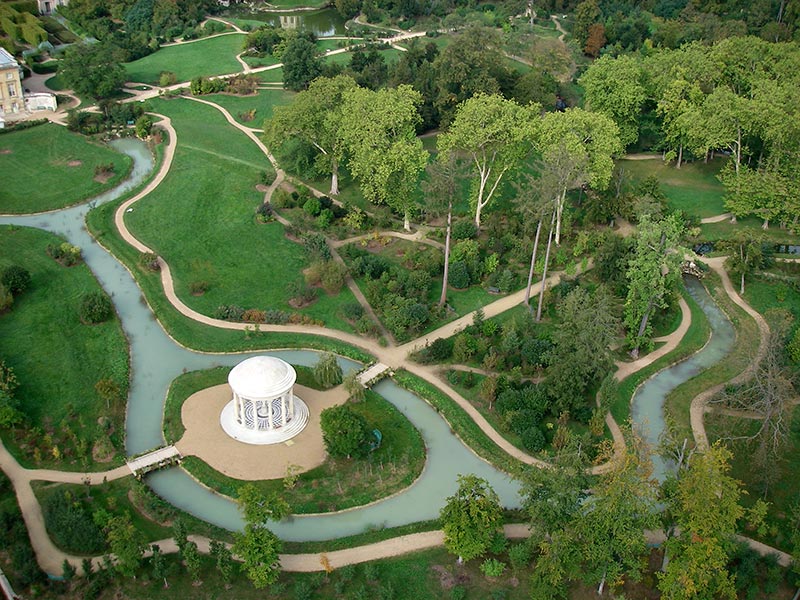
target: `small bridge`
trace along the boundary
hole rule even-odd
[[[179,462],[182,458],[181,454],[175,446],[166,446],[147,453],[127,461],[127,464],[134,476],[139,477],[149,472],[173,465]]]
[[[690,261],[684,261],[681,265],[681,273],[686,274],[692,275],[700,279],[704,278],[706,274],[694,261],[688,260]]]
[[[368,367],[357,375],[357,379],[360,384],[366,388],[369,388],[388,375],[391,375],[391,371],[390,367],[382,363],[378,362]]]

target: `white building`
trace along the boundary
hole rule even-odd
[[[37,0],[39,13],[45,15],[49,15],[60,6],[65,6],[69,4],[69,0]]]

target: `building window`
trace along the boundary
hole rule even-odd
[[[11,84],[8,84],[8,91],[9,97],[16,97],[16,91],[15,86],[13,83],[9,83]]]
[[[13,78],[13,72],[7,72],[6,75],[6,79],[8,80],[12,80]]]

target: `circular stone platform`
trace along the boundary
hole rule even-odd
[[[226,404],[220,416],[220,423],[224,431],[235,440],[245,443],[257,445],[266,445],[282,443],[298,435],[306,426],[309,416],[309,410],[305,403],[297,396],[293,396],[293,414],[287,425],[270,430],[266,429],[257,430],[245,427],[238,422],[236,418],[235,399]],[[266,415],[254,409],[251,403],[245,410],[245,416],[253,420],[257,416],[259,421],[266,420]],[[272,400],[272,407],[275,412],[279,411],[278,400]],[[256,412],[256,416],[251,413]]]

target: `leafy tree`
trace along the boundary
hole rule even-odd
[[[746,230],[737,230],[730,239],[723,242],[720,249],[729,253],[725,266],[732,275],[740,277],[740,295],[745,293],[745,276],[751,274],[763,264],[764,258],[761,238]]]
[[[275,107],[272,118],[265,122],[264,129],[269,146],[280,145],[291,139],[298,137],[314,147],[320,154],[317,161],[320,167],[331,174],[330,195],[339,195],[338,176],[338,167],[344,156],[343,140],[339,134],[342,111],[342,99],[344,92],[357,86],[351,77],[341,75],[334,78],[319,78],[311,83],[308,90],[298,93],[289,105]]]
[[[575,7],[575,21],[572,33],[575,38],[578,42],[581,48],[585,47],[590,36],[590,29],[592,25],[598,23],[601,16],[601,11],[597,0],[584,0]]]
[[[629,285],[625,306],[624,316],[633,358],[638,357],[640,347],[650,343],[652,333],[650,319],[657,308],[666,308],[670,294],[674,289],[680,277],[680,265],[683,254],[680,250],[680,240],[684,231],[683,223],[677,215],[673,215],[659,222],[653,221],[646,215],[641,218],[638,230],[634,254],[629,263],[627,274]]]
[[[332,353],[328,352],[320,356],[319,360],[315,365],[313,371],[315,381],[324,389],[329,389],[341,383],[343,378],[342,369],[337,360],[336,356]]]
[[[457,165],[455,159],[452,155],[446,159],[442,159],[440,154],[440,159],[429,164],[427,168],[427,179],[422,185],[429,211],[435,214],[446,213],[446,223],[444,257],[444,266],[442,286],[439,302],[439,306],[444,306],[446,302],[450,259],[450,250],[452,223],[452,212],[453,202],[457,192]]]
[[[199,581],[200,573],[202,566],[202,561],[196,542],[189,540],[181,552],[181,556],[188,573],[190,576],[193,582]]]
[[[59,72],[66,86],[70,88],[78,95],[91,97],[97,99],[106,98],[118,92],[126,79],[126,72],[124,68],[115,58],[113,48],[108,44],[103,42],[94,44],[75,44],[68,49],[59,64]]]
[[[741,492],[739,483],[729,475],[731,453],[718,443],[705,452],[692,455],[687,469],[681,472],[674,493],[668,500],[668,507],[680,532],[677,536],[669,538],[665,544],[665,551],[670,557],[664,573],[658,573],[658,587],[666,600],[736,599],[736,592],[733,579],[727,569],[728,558],[733,546],[736,524],[745,512],[739,503]]]
[[[548,393],[553,399],[557,412],[572,411],[587,404],[587,391],[601,380],[613,367],[613,359],[610,347],[616,336],[618,321],[613,313],[611,297],[603,288],[599,289],[592,295],[580,287],[570,292],[559,307],[559,312],[563,319],[562,325],[553,334],[553,342],[546,379]]]
[[[353,176],[358,181],[365,198],[377,204],[386,204],[404,216],[404,228],[410,231],[410,216],[415,207],[413,195],[416,189],[419,176],[427,163],[428,155],[415,135],[415,127],[419,120],[417,108],[421,101],[421,95],[406,84],[393,89],[383,89],[376,92],[360,88],[350,89],[343,94],[344,103],[340,125],[340,135],[349,154],[348,165]]]
[[[102,292],[98,291],[84,294],[79,309],[79,315],[82,321],[87,324],[95,324],[103,322],[109,319],[113,313],[113,308],[110,298]]]
[[[282,55],[284,78],[284,88],[293,91],[299,91],[307,89],[312,81],[322,74],[322,65],[315,42],[313,34],[298,34],[289,40]]]
[[[481,556],[489,549],[502,524],[502,508],[496,494],[487,481],[473,474],[458,476],[459,487],[456,493],[448,498],[440,513],[440,518],[443,527],[445,547],[452,553],[458,555],[460,562]]]
[[[231,584],[235,564],[233,560],[231,551],[225,543],[215,540],[211,540],[210,545],[210,554],[215,560],[216,567],[226,585]]]
[[[602,595],[605,583],[610,582],[612,588],[622,583],[624,576],[637,581],[641,575],[642,559],[648,550],[644,534],[645,530],[658,528],[659,516],[656,509],[657,489],[651,477],[651,468],[647,461],[643,460],[641,444],[629,437],[625,454],[608,473],[603,474],[593,488],[593,494],[585,512],[581,513],[575,525],[583,559],[582,578],[585,582],[598,585],[598,594]]]
[[[530,303],[530,293],[533,279],[540,236],[543,222],[546,218],[551,207],[549,201],[541,192],[541,188],[536,185],[536,177],[528,173],[522,173],[522,183],[515,183],[516,195],[513,201],[525,229],[530,229],[536,223],[535,235],[523,305],[532,310]],[[531,234],[530,230],[525,233]]]
[[[463,154],[474,167],[476,178],[471,199],[475,212],[475,225],[480,228],[482,210],[488,205],[508,171],[517,167],[530,152],[537,133],[539,105],[522,107],[512,100],[506,100],[497,94],[491,95],[480,93],[460,104],[456,111],[454,120],[447,131],[438,138],[437,147],[445,160],[451,153]]]
[[[257,524],[263,524],[270,520],[278,521],[289,514],[289,506],[284,499],[274,493],[266,495],[257,487],[253,483],[248,483],[238,489],[238,504],[246,522]]]
[[[541,126],[539,147],[542,157],[543,167],[553,182],[550,186],[554,190],[555,220],[555,243],[559,246],[563,212],[568,191],[587,183],[595,189],[604,189],[609,183],[613,169],[612,155],[622,152],[623,148],[619,138],[618,128],[610,118],[602,114],[589,112],[574,107],[563,112],[548,113],[544,118]]]
[[[358,378],[358,374],[355,370],[351,370],[343,379],[343,386],[349,395],[349,399],[356,402],[360,402],[364,400],[366,396],[366,389],[361,383]]]
[[[585,91],[585,101],[588,109],[608,116],[619,126],[619,137],[621,143],[625,148],[638,140],[638,119],[647,96],[643,81],[644,76],[641,63],[637,58],[626,55],[615,57],[606,54],[592,64],[579,80]]]
[[[359,457],[366,455],[369,450],[368,442],[369,436],[369,427],[364,417],[354,411],[345,404],[324,409],[320,416],[320,423],[326,450],[330,456],[339,458],[344,457],[348,458],[352,456]]]
[[[145,545],[143,534],[133,524],[128,513],[110,518],[105,527],[107,540],[111,551],[116,557],[115,569],[126,577],[133,577],[141,564]]]
[[[163,553],[157,544],[151,544],[151,561],[153,578],[158,580],[162,579],[164,583],[163,587],[166,589],[170,587],[167,580],[167,564]]]
[[[28,270],[18,265],[12,265],[5,268],[0,279],[0,283],[9,291],[14,295],[18,295],[27,289],[31,282],[31,276]]]
[[[175,542],[179,552],[182,552],[184,547],[188,542],[186,521],[179,517],[173,522],[172,531],[172,536]]]
[[[234,543],[232,547],[233,553],[243,561],[243,571],[257,589],[263,588],[276,582],[280,573],[279,553],[282,545],[280,539],[271,531],[265,527],[252,523],[246,523],[243,533],[234,533]]]

